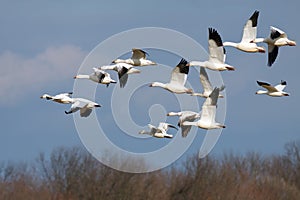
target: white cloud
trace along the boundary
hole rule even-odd
[[[25,58],[24,56],[8,51],[0,55],[0,64],[1,68],[0,79],[0,104],[6,104],[14,102],[16,98],[24,95],[28,91],[50,84],[54,81],[60,81],[72,78],[76,73],[82,61],[87,53],[82,50],[78,47],[71,45],[63,45],[56,47],[49,47],[43,52],[31,58]]]

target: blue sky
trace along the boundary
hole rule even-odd
[[[61,105],[51,102],[46,102],[38,98],[44,93],[55,94],[61,92],[73,91],[73,77],[86,56],[97,45],[110,36],[129,29],[144,27],[160,27],[173,29],[189,36],[207,48],[207,27],[215,27],[222,36],[223,41],[240,41],[243,27],[247,19],[256,10],[260,11],[258,26],[258,36],[268,36],[270,24],[285,31],[291,39],[298,41],[299,26],[297,9],[300,5],[295,1],[288,3],[282,10],[281,1],[272,1],[272,8],[268,2],[254,1],[209,1],[200,3],[194,0],[174,2],[168,1],[86,1],[81,3],[72,1],[28,1],[24,2],[10,1],[2,1],[0,9],[1,38],[0,55],[0,64],[1,68],[0,83],[1,130],[0,135],[0,161],[15,160],[33,160],[39,152],[49,152],[57,146],[66,146],[81,145],[72,116],[65,115],[63,111],[69,109],[69,105]],[[299,47],[280,47],[279,55],[275,63],[271,68],[267,67],[267,54],[248,54],[232,48],[227,48],[227,63],[236,67],[236,71],[221,73],[226,86],[227,106],[226,127],[212,153],[218,155],[231,151],[238,153],[253,151],[268,155],[283,152],[285,143],[299,139],[300,126],[298,114],[300,110],[298,103],[300,99],[299,80],[298,75],[300,71],[298,65]],[[259,89],[255,80],[261,80],[276,84],[282,79],[287,81],[286,91],[291,93],[291,97],[273,98],[266,96],[255,96],[255,91]],[[157,52],[153,51],[150,55],[153,60],[158,60],[173,66],[179,61],[179,57],[170,55],[160,60]],[[104,105],[110,104],[106,98],[111,92],[112,87],[107,88],[99,86],[96,93],[102,96],[97,100]],[[206,131],[199,130],[195,140],[188,152],[193,153],[197,152]],[[96,110],[98,116],[108,123],[111,119],[109,108],[102,107]],[[138,112],[132,116],[140,124],[147,124],[148,118]],[[162,96],[171,99],[172,95],[164,91],[154,89]],[[116,132],[121,130],[113,126],[107,127],[108,131]],[[197,75],[190,82],[198,82]],[[177,123],[175,118],[169,122]],[[135,96],[141,95],[139,90]]]

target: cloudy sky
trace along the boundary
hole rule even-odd
[[[0,53],[0,104],[1,110],[0,161],[15,160],[33,160],[39,152],[49,152],[56,147],[82,145],[74,124],[73,117],[64,114],[64,110],[69,109],[69,105],[61,105],[51,102],[47,102],[39,98],[44,93],[52,94],[73,91],[74,77],[87,55],[100,43],[111,36],[134,28],[151,27],[169,28],[180,32],[192,38],[207,49],[207,27],[213,27],[218,30],[224,41],[240,41],[242,29],[246,21],[255,10],[259,10],[258,36],[268,36],[270,24],[286,31],[291,39],[299,41],[298,36],[300,29],[297,16],[299,4],[295,1],[287,3],[284,7],[280,6],[282,2],[277,0],[272,1],[272,8],[268,2],[254,1],[200,1],[193,0],[185,1],[131,1],[86,1],[82,3],[71,1],[28,1],[24,2],[2,1],[0,9],[1,38]],[[227,63],[236,67],[236,72],[221,72],[226,88],[226,97],[227,110],[224,130],[212,153],[218,155],[228,152],[243,153],[253,151],[268,155],[284,152],[284,143],[299,140],[300,126],[298,114],[300,110],[299,67],[296,58],[300,55],[299,46],[294,47],[282,47],[275,63],[271,68],[267,67],[267,54],[249,54],[227,47]],[[113,88],[119,85],[114,85],[108,88],[97,86],[97,100],[104,106],[96,111],[98,118],[102,121],[107,132],[119,134],[120,130],[113,121],[109,104]],[[283,80],[287,81],[286,91],[290,93],[290,97],[276,98],[254,95],[259,88],[256,83],[256,79],[276,84]],[[154,101],[145,102],[148,108],[153,104],[162,104],[166,111],[176,108],[173,96],[166,91],[153,89],[161,97]],[[177,64],[181,57],[168,54],[161,56],[158,51],[149,49],[150,59],[172,66]],[[187,153],[194,153],[198,151],[206,131],[199,130],[195,140]],[[143,126],[149,123],[149,118],[144,116],[140,108],[136,113],[132,107],[132,116],[139,125]],[[147,100],[143,94],[143,87],[135,93],[136,98]],[[192,83],[198,84],[198,74],[190,77]],[[121,146],[130,146],[111,136]],[[113,78],[117,79],[116,73],[111,72]],[[153,144],[165,145],[156,140]],[[149,88],[144,88],[144,92],[148,94]],[[171,123],[176,123],[176,119],[170,119]],[[174,130],[171,134],[179,134]]]

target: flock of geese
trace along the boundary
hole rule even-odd
[[[226,70],[233,71],[234,67],[226,63],[226,55],[225,46],[229,46],[245,52],[254,53],[265,53],[265,49],[257,45],[257,43],[266,43],[268,46],[268,60],[267,65],[270,66],[274,63],[277,57],[279,47],[284,46],[295,46],[297,42],[288,39],[287,34],[278,28],[270,26],[270,35],[265,38],[257,38],[257,24],[259,11],[255,11],[247,21],[244,27],[242,39],[239,43],[231,42],[223,42],[217,30],[210,28],[208,29],[209,35],[208,39],[209,49],[209,59],[205,61],[191,61],[189,62],[182,58],[172,71],[170,80],[166,83],[156,82],[151,83],[149,87],[160,87],[173,93],[180,94],[186,93],[195,96],[206,98],[202,106],[201,112],[186,111],[174,112],[169,112],[166,116],[178,116],[179,120],[177,125],[181,128],[182,137],[186,137],[192,126],[204,129],[214,129],[225,128],[225,125],[215,121],[216,112],[218,99],[224,97],[220,92],[224,90],[225,86],[213,87],[210,82],[206,69],[217,71],[222,71]],[[114,84],[118,82],[112,79],[110,75],[107,71],[112,70],[116,71],[118,75],[120,87],[124,88],[127,82],[129,74],[141,73],[141,70],[134,67],[157,65],[157,63],[147,59],[147,54],[144,50],[138,49],[132,49],[132,54],[131,58],[125,59],[116,59],[110,65],[102,66],[98,68],[93,68],[93,73],[86,75],[80,74],[73,77],[76,79],[88,79],[97,83],[106,85],[107,87],[112,83]],[[70,110],[64,113],[69,114],[80,111],[80,117],[88,117],[94,107],[102,107],[98,103],[82,98],[72,98],[72,93],[64,93],[53,96],[46,94],[42,95],[41,98],[64,104],[71,104]],[[258,90],[255,94],[264,94],[274,97],[290,96],[288,93],[283,91],[286,86],[286,81],[281,81],[281,83],[275,86],[263,81],[257,81],[258,85],[267,90]],[[196,93],[191,89],[185,87],[186,80],[191,66],[200,66],[200,81],[203,88],[203,93]],[[178,130],[177,127],[169,123],[161,122],[157,127],[149,124],[149,131],[143,130],[138,134],[147,134],[159,138],[171,138],[174,136],[167,133],[168,128],[174,128]]]

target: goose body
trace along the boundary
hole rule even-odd
[[[219,34],[215,29],[209,28],[209,41],[208,39],[209,47],[209,58],[208,60],[203,62],[201,61],[192,61],[187,64],[189,66],[199,66],[207,68],[211,70],[218,71],[231,70],[235,70],[234,67],[227,64],[225,62],[226,55],[225,54],[226,52],[224,47],[223,46],[222,40]]]
[[[259,13],[259,11],[255,11],[252,15],[248,20],[244,26],[242,39],[239,43],[231,42],[224,42],[224,46],[231,46],[236,48],[242,51],[252,53],[258,52],[263,53],[265,53],[265,49],[262,47],[257,46],[256,43],[252,42],[256,39],[257,33],[257,24]]]
[[[189,71],[189,67],[187,66],[187,62],[186,60],[182,58],[178,65],[173,69],[171,75],[171,79],[169,83],[166,83],[154,82],[150,84],[150,87],[160,87],[165,89],[173,93],[181,94],[182,93],[192,93],[192,89],[186,88],[185,85],[187,78],[188,73]]]
[[[205,101],[202,106],[202,109],[200,118],[198,121],[192,122],[187,121],[182,124],[185,125],[196,126],[200,128],[209,130],[210,129],[214,129],[225,128],[225,125],[219,123],[215,121],[216,110],[218,97],[219,95],[219,91],[220,89],[216,87]]]
[[[89,99],[79,98],[74,98],[72,99],[73,101],[71,107],[72,108],[68,111],[65,111],[66,114],[70,114],[78,111],[79,109],[80,111],[80,116],[83,117],[88,117],[91,113],[93,108],[97,107],[101,107],[101,105],[92,101],[88,100]]]
[[[58,94],[54,96],[48,95],[50,94],[45,94],[40,97],[40,98],[48,100],[51,100],[55,102],[65,104],[69,104],[73,102],[73,99],[71,98],[72,92],[68,92],[70,93],[64,93]]]
[[[77,75],[73,78],[76,79],[88,79],[94,81],[94,82],[107,85],[107,87],[108,87],[110,83],[116,83],[116,81],[111,78],[110,74],[102,70],[97,68],[93,68],[94,71],[95,72],[89,75]]]
[[[103,70],[113,70],[117,72],[118,74],[120,85],[121,88],[125,87],[126,84],[128,79],[128,74],[131,74],[140,73],[140,70],[134,68],[134,66],[130,64],[124,63],[119,63],[115,64],[106,66],[103,66],[98,69]]]
[[[178,130],[176,127],[168,123],[161,122],[158,127],[156,127],[150,124],[148,124],[148,126],[150,129],[150,131],[147,131],[143,130],[138,133],[140,134],[147,134],[157,138],[173,138],[173,135],[167,133],[167,131],[169,127]]]
[[[112,62],[115,63],[125,63],[130,64],[134,66],[141,66],[156,65],[156,63],[150,60],[147,60],[146,57],[148,54],[148,53],[140,49],[133,48],[132,50],[132,54],[131,58],[127,59],[117,59]]]
[[[255,93],[258,94],[265,94],[270,96],[275,97],[289,96],[289,93],[283,91],[287,84],[286,81],[281,81],[281,83],[275,86],[273,86],[267,82],[257,81],[258,85],[268,90],[259,90]]]
[[[279,49],[279,47],[284,46],[296,46],[296,42],[292,40],[290,40],[285,32],[279,29],[272,26],[270,28],[270,34],[268,37],[264,38],[258,38],[254,40],[255,43],[262,42],[267,43],[268,47],[268,66],[272,66],[272,65],[275,61],[277,57]]]
[[[178,126],[182,129],[181,130],[182,137],[186,137],[188,134],[191,128],[191,125],[183,125],[184,122],[189,121],[187,122],[192,122],[196,120],[196,119],[200,117],[200,114],[192,111],[182,111],[180,112],[170,112],[166,115],[169,116],[179,116]]]
[[[193,93],[190,95],[194,96],[198,96],[206,98],[208,98],[211,93],[213,90],[213,88],[209,80],[208,74],[207,73],[204,67],[200,67],[200,82],[203,87],[203,89],[204,89],[202,93]],[[221,85],[220,91],[223,91],[225,88],[224,84],[222,87]],[[224,96],[220,94],[219,93],[219,98],[223,98]]]

